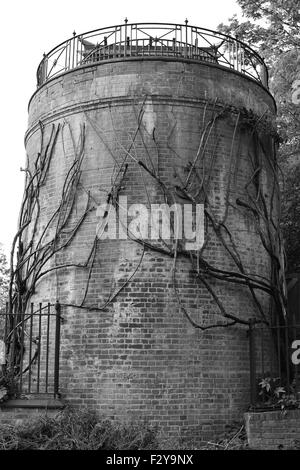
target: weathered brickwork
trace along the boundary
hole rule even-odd
[[[245,413],[245,422],[249,447],[255,449],[269,450],[290,449],[299,449],[300,439],[300,410],[288,410],[284,411],[257,412]]]
[[[249,368],[247,328],[239,326],[202,331],[194,328],[183,314],[174,295],[172,272],[173,259],[142,247],[131,240],[104,240],[99,242],[87,292],[88,269],[72,268],[51,272],[39,282],[32,301],[43,302],[59,299],[61,303],[80,305],[84,297],[86,305],[100,307],[137,270],[131,280],[102,311],[63,307],[63,317],[61,353],[61,390],[64,398],[76,406],[92,407],[99,412],[126,420],[133,417],[146,419],[161,426],[163,431],[175,436],[198,436],[205,440],[222,431],[225,424],[240,417],[249,400]],[[42,121],[48,137],[53,123],[62,126],[40,198],[41,216],[36,233],[41,232],[58,206],[65,177],[74,159],[73,143],[78,141],[81,123],[86,125],[85,149],[76,205],[77,216],[85,209],[88,191],[95,202],[94,210],[90,211],[68,247],[57,254],[51,262],[56,264],[85,263],[94,240],[97,226],[96,207],[104,201],[115,175],[117,161],[121,162],[129,147],[134,158],[149,165],[149,156],[162,182],[175,184],[197,152],[202,121],[207,122],[214,106],[220,103],[254,111],[258,115],[275,112],[273,99],[260,85],[240,75],[211,66],[168,61],[141,61],[118,62],[79,69],[52,80],[35,93],[29,105],[29,129],[26,136],[26,149],[32,166],[40,146],[40,133],[38,121]],[[252,170],[249,160],[249,134],[241,129],[233,145],[236,158],[234,173],[229,163],[235,119],[231,118],[218,121],[208,144],[207,152],[217,152],[212,171],[210,196],[215,217],[221,219],[226,209],[225,193],[229,174],[233,173],[229,196],[235,199],[243,195]],[[261,244],[252,219],[229,206],[227,219],[247,271],[270,277],[269,258]],[[192,276],[190,260],[178,258],[177,262],[176,281],[182,302],[195,321],[208,325],[220,317],[217,306],[207,289]],[[163,202],[160,185],[128,157],[128,168],[120,194],[128,196],[128,203]],[[256,308],[248,290],[237,285],[214,280],[212,284],[227,310],[247,320],[255,315]],[[218,268],[234,269],[234,262],[211,230],[205,253],[206,259]],[[266,192],[271,191],[270,170],[266,165],[264,187]],[[260,294],[262,306],[268,313],[268,298]],[[141,131],[135,136],[139,118]],[[208,161],[203,168],[208,170]]]

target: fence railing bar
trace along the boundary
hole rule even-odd
[[[42,309],[42,305],[40,302],[39,306],[38,325],[38,340],[37,338],[38,344],[38,355],[37,360],[38,358],[37,375],[37,393],[39,393],[40,387],[40,374],[41,356],[42,350],[41,345],[42,347],[41,340],[41,329]]]
[[[4,339],[6,343],[6,339],[8,334],[8,323],[9,319],[8,308],[8,302],[6,302],[5,311],[5,315],[4,332]]]
[[[264,335],[262,330],[261,333],[261,367],[263,375],[264,377],[264,369],[265,371],[264,366]]]
[[[54,370],[54,396],[57,397],[59,396],[59,370],[60,348],[60,339],[61,317],[61,307],[58,301],[55,306],[56,313],[55,332],[55,354],[54,363],[55,361]]]
[[[295,392],[296,396],[297,396],[299,388],[298,379],[298,366],[296,362],[294,365],[293,363],[294,369],[293,367],[294,371]],[[293,331],[293,335],[292,336],[294,342],[297,338],[297,327],[295,311],[296,310],[292,309]]]
[[[17,321],[17,314],[13,315],[11,322],[12,324],[12,330],[13,332],[11,336],[10,337],[10,366],[12,366],[14,367],[15,362],[14,360],[15,356],[15,352],[17,340],[17,327],[16,329]]]
[[[277,325],[276,332],[277,345],[277,349],[278,365],[277,363],[278,376],[280,379],[280,384],[281,382],[281,340],[280,336],[279,319],[277,315],[276,317],[276,327]]]
[[[22,320],[21,328],[20,345],[21,350],[20,353],[20,366],[19,370],[20,376],[20,383],[19,381],[20,390],[22,390],[23,378],[23,368],[24,350],[24,323],[25,311],[21,312]]]
[[[31,309],[30,324],[29,343],[29,362],[28,381],[28,391],[30,394],[31,390],[31,386],[32,366],[32,349],[33,329],[33,315],[34,305],[35,304],[31,303]]]
[[[48,390],[48,384],[49,366],[49,348],[50,330],[50,305],[48,302],[47,321],[47,330],[46,349],[46,372],[45,383],[46,393]]]
[[[284,339],[283,341],[285,348],[284,347],[285,353],[285,359],[284,357],[285,362],[286,376],[287,386],[288,394],[290,391],[291,384],[290,379],[290,363],[289,359],[290,355],[289,340],[288,335],[289,331],[288,330],[288,326],[286,325],[284,332]]]
[[[255,356],[255,341],[254,326],[253,321],[254,320],[250,319],[249,324],[249,346],[250,368],[250,399],[251,405],[254,405],[256,400],[256,377]]]

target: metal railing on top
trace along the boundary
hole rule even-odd
[[[266,66],[263,60],[253,49],[237,39],[219,32],[188,25],[187,19],[184,25],[180,24],[150,23],[135,23],[129,24],[126,19],[124,24],[95,30],[78,35],[74,32],[72,37],[45,54],[38,67],[37,74],[37,86],[40,87],[50,79],[58,75],[80,67],[100,62],[104,60],[121,59],[136,57],[150,58],[155,57],[167,57],[179,60],[186,59],[202,62],[207,62],[222,66],[241,73],[255,80],[264,86],[268,87],[268,74]]]

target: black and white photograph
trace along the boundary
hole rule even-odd
[[[0,456],[32,451],[97,451],[100,466],[136,468],[158,465],[199,466],[204,455],[253,455],[266,451],[300,451],[300,0],[253,0],[129,1],[100,2],[19,0],[1,5],[2,55],[0,81],[1,109],[0,214]]]

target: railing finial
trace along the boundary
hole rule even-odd
[[[126,25],[128,22],[127,16],[124,21]]]
[[[188,23],[188,19],[186,19],[185,22],[186,26]]]
[[[74,38],[76,35],[76,31],[74,29],[73,34]]]

